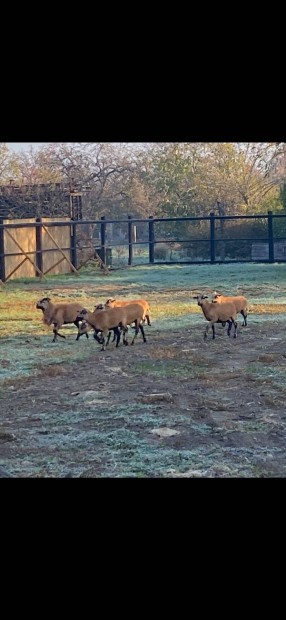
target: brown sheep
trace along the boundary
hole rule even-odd
[[[43,323],[46,325],[54,325],[53,331],[54,335],[52,342],[56,342],[57,336],[64,338],[66,337],[59,333],[59,329],[65,324],[74,323],[78,329],[79,327],[79,321],[77,317],[78,313],[82,308],[82,304],[76,303],[65,303],[53,304],[50,298],[46,297],[38,301],[36,305],[36,309],[41,309],[43,313]],[[88,335],[86,332],[86,336],[88,339]]]
[[[144,312],[142,305],[136,304],[129,304],[128,306],[115,308],[110,308],[107,310],[97,309],[92,313],[85,309],[83,309],[78,313],[77,317],[79,321],[85,320],[94,330],[96,336],[100,331],[102,334],[102,350],[105,350],[105,340],[110,330],[114,330],[114,334],[117,336],[116,347],[119,346],[121,332],[120,327],[123,332],[123,344],[128,345],[126,334],[128,330],[128,325],[134,322],[135,324],[135,334],[131,344],[133,345],[140,329],[143,339],[146,343],[146,339],[142,323]]]
[[[204,335],[204,340],[206,340],[209,327],[211,324],[213,335],[213,339],[215,339],[215,332],[214,323],[228,323],[228,336],[230,336],[231,327],[233,323],[235,329],[234,334],[234,338],[238,337],[237,336],[237,322],[235,321],[236,317],[236,309],[234,304],[230,302],[216,303],[206,301],[207,297],[206,295],[201,295],[193,297],[198,301],[198,304],[201,308],[207,321],[209,322],[206,328]]]
[[[79,326],[78,329],[78,334],[76,340],[78,341],[81,336],[88,333],[92,328],[84,319]],[[111,337],[112,331],[113,330],[111,330],[108,335],[107,342],[107,346],[109,343]],[[113,343],[116,337],[116,334],[114,333],[113,341]],[[98,340],[101,344],[101,340],[98,339]]]
[[[236,309],[237,313],[241,313],[243,317],[244,321],[243,320],[242,326],[247,326],[248,307],[247,309],[248,304],[247,300],[245,296],[224,296],[214,291],[213,295],[212,296],[212,302],[214,303],[231,302],[235,304]]]
[[[106,308],[123,307],[127,305],[133,304],[135,303],[141,305],[142,305],[144,312],[144,316],[143,321],[147,320],[148,327],[149,326],[151,326],[150,317],[150,309],[149,305],[147,301],[143,299],[139,299],[126,301],[109,298],[106,302],[105,305]]]

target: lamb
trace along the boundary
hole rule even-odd
[[[228,336],[230,336],[231,329],[232,323],[235,329],[233,338],[237,338],[237,333],[236,310],[234,303],[230,302],[215,303],[206,301],[207,297],[206,295],[200,295],[193,298],[198,300],[198,305],[201,307],[205,317],[208,322],[204,335],[204,340],[206,340],[209,327],[211,324],[213,335],[213,339],[215,339],[215,332],[214,323],[228,323]]]
[[[144,312],[142,305],[136,304],[128,304],[130,305],[120,308],[109,308],[108,310],[96,309],[93,313],[83,308],[78,314],[76,318],[80,321],[84,320],[95,330],[95,338],[100,331],[102,334],[102,338],[101,342],[102,346],[102,351],[105,350],[105,339],[110,330],[114,330],[114,334],[116,335],[116,346],[118,348],[121,334],[120,327],[123,332],[123,341],[124,345],[128,345],[126,334],[128,330],[128,325],[134,322],[135,324],[135,334],[131,344],[133,345],[136,337],[141,330],[143,341],[147,343],[142,323]]]
[[[92,329],[86,321],[82,321],[80,325],[79,323],[78,330],[78,332],[76,340],[78,341],[81,336],[85,334],[88,335],[88,332]]]
[[[150,309],[149,305],[147,301],[143,299],[139,299],[126,301],[109,298],[106,302],[105,305],[106,308],[123,307],[132,304],[137,304],[142,305],[144,312],[144,316],[143,321],[147,320],[148,327],[149,326],[151,326],[150,317]]]
[[[92,328],[84,319],[79,326],[78,328],[78,332],[76,340],[78,341],[81,336],[88,333]],[[114,332],[114,330],[111,330],[108,335],[107,342],[108,345],[110,340],[112,332],[113,331]],[[102,340],[100,340],[94,333],[94,337],[102,344]],[[116,334],[114,333],[113,341],[113,343],[116,337]]]
[[[43,313],[43,322],[45,325],[49,325],[53,324],[54,328],[53,329],[54,337],[52,342],[56,342],[58,336],[65,339],[65,336],[59,333],[59,329],[65,324],[74,323],[78,329],[79,327],[79,321],[77,317],[78,313],[82,308],[82,304],[76,303],[67,303],[53,304],[50,298],[46,297],[38,301],[36,305],[36,309],[41,309]],[[89,337],[86,331],[86,337]]]
[[[244,296],[224,296],[214,291],[213,295],[212,296],[212,300],[214,303],[231,302],[235,304],[236,310],[237,313],[241,313],[243,317],[244,321],[243,320],[242,326],[247,326],[247,319],[248,311],[247,313],[248,308],[247,307],[248,303],[246,297]]]

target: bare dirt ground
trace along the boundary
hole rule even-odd
[[[73,346],[80,346],[77,361],[39,366],[33,376],[10,379],[0,393],[0,472],[19,477],[284,477],[286,473],[286,413],[285,408],[286,386],[286,354],[284,321],[269,316],[254,324],[249,316],[249,326],[242,329],[240,316],[238,339],[229,338],[221,326],[216,327],[217,338],[213,341],[210,330],[207,342],[202,341],[206,322],[202,319],[188,329],[177,328],[160,332],[152,326],[145,329],[148,343],[144,345],[140,334],[134,346],[114,348],[112,343],[104,353],[92,338],[75,343],[73,334],[69,335]],[[50,347],[67,347],[66,340]],[[84,349],[85,357],[79,355]]]

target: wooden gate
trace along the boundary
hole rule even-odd
[[[71,244],[71,222],[69,218],[57,218],[57,222],[67,222],[67,226],[46,226],[46,224],[54,222],[53,218],[36,219],[6,220],[2,221],[4,228],[0,232],[2,237],[1,242],[3,256],[1,272],[3,281],[16,278],[31,278],[37,276],[43,277],[47,274],[53,275],[70,273],[72,271],[77,272],[70,260]],[[23,224],[31,224],[27,227],[23,227]],[[16,226],[10,227],[4,227],[12,224]],[[41,225],[35,226],[36,222],[41,223]]]

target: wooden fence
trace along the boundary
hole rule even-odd
[[[72,233],[71,220],[67,218],[59,218],[56,223],[50,218],[40,218],[36,219],[6,220],[0,220],[0,278],[2,282],[12,279],[19,278],[44,277],[48,274],[54,275],[59,274],[65,274],[71,271],[77,271],[70,261],[72,240]]]

